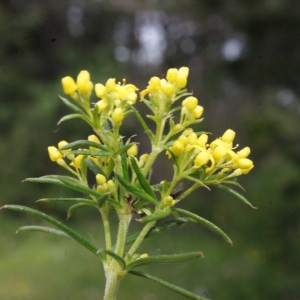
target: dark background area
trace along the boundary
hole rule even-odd
[[[253,210],[222,190],[198,191],[183,204],[224,229],[234,241],[233,248],[205,229],[190,225],[145,242],[145,251],[152,253],[174,253],[202,250],[205,254],[205,259],[176,266],[152,267],[151,271],[158,276],[213,299],[300,299],[300,239],[300,125],[300,39],[299,35],[300,7],[296,0],[226,1],[211,0],[119,1],[85,1],[81,0],[55,1],[12,0],[0,2],[0,171],[1,205],[8,203],[23,204],[42,210],[50,210],[50,214],[65,220],[65,207],[53,207],[34,203],[38,198],[70,194],[56,187],[21,182],[24,178],[58,173],[60,169],[48,160],[47,147],[65,139],[69,141],[85,138],[91,131],[82,121],[70,121],[57,126],[57,121],[68,112],[57,96],[62,93],[60,78],[68,75],[76,77],[80,70],[89,70],[94,83],[103,82],[112,77],[134,83],[143,90],[151,76],[164,77],[168,68],[186,66],[190,68],[188,89],[192,91],[204,108],[204,121],[196,129],[211,131],[215,139],[229,127],[237,132],[236,142],[242,146],[250,146],[255,167],[251,173],[240,180],[246,191],[245,195],[259,209]],[[91,256],[70,242],[36,233],[25,233],[15,236],[14,231],[22,224],[38,224],[38,220],[20,214],[0,211],[0,299],[100,299],[103,291],[103,272]],[[120,299],[184,299],[142,279],[127,277],[123,282]],[[76,215],[68,223],[94,239],[101,241],[101,226],[96,213],[87,209],[82,215]],[[139,126],[132,117],[125,130],[132,135]]]

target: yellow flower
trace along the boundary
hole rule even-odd
[[[99,98],[101,98],[105,95],[106,89],[104,85],[100,83],[96,83],[98,84],[95,84],[95,90],[96,96]]]
[[[137,144],[133,144],[127,151],[127,154],[130,156],[136,156],[138,152],[138,149]]]
[[[76,81],[78,89],[78,92],[83,95],[87,95],[90,94],[93,88],[93,84],[90,80],[90,75],[88,71],[83,70],[82,72],[81,70],[77,77],[77,81]]]
[[[190,110],[194,110],[198,104],[198,100],[197,98],[193,96],[191,96],[187,97],[184,101],[183,99],[182,105],[189,109]]]
[[[111,78],[107,80],[105,87],[106,87],[106,91],[109,93],[114,91],[116,87],[116,80],[115,78]]]
[[[74,94],[77,90],[77,86],[73,78],[69,76],[67,76],[63,78],[62,77],[61,81],[64,93],[68,95],[70,95]]]
[[[60,160],[63,156],[61,152],[54,146],[49,146],[48,149],[48,153],[51,161],[54,162],[58,161],[59,158]]]
[[[73,166],[78,169],[80,168],[81,164],[82,161],[84,156],[83,155],[79,155],[75,157],[73,161],[70,165]]]
[[[177,140],[178,141],[175,141],[171,149],[175,156],[177,156],[177,157],[181,155],[184,151],[185,147],[184,145],[181,141]]]
[[[235,132],[233,130],[229,129],[222,135],[221,139],[223,139],[221,140],[227,143],[232,144],[233,141],[235,137]]]
[[[95,109],[96,107],[99,113],[100,113],[106,109],[109,105],[109,103],[107,99],[101,99],[103,100],[99,100],[95,105]]]
[[[197,105],[193,111],[192,111],[195,118],[197,119],[201,117],[203,115],[204,109],[202,106],[198,105]]]
[[[112,114],[112,119],[114,123],[121,123],[123,121],[124,117],[124,113],[122,108],[118,107],[116,108],[115,108]]]
[[[196,156],[194,160],[194,167],[197,168],[198,168],[208,163],[208,162],[211,158],[211,153],[210,155],[209,151],[205,150],[200,152],[196,155]]]

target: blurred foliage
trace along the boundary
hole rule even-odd
[[[90,133],[85,125],[73,121],[57,126],[57,120],[67,112],[57,97],[61,93],[60,78],[66,75],[75,76],[82,68],[91,71],[93,82],[104,82],[108,77],[124,78],[141,86],[146,86],[148,77],[154,75],[162,76],[169,67],[190,66],[190,86],[205,109],[205,120],[200,129],[211,130],[216,138],[228,128],[236,130],[238,144],[251,146],[255,170],[242,182],[247,190],[246,196],[259,210],[251,210],[222,191],[204,191],[194,196],[189,205],[229,233],[235,244],[232,249],[203,230],[192,228],[191,234],[186,235],[186,228],[152,242],[156,250],[166,252],[170,248],[185,250],[203,250],[206,258],[192,265],[184,265],[171,274],[168,268],[156,269],[167,278],[171,276],[180,281],[181,285],[196,291],[203,291],[214,299],[300,299],[299,276],[300,226],[299,220],[300,198],[300,132],[299,123],[300,105],[299,58],[300,44],[298,29],[300,11],[292,0],[232,1],[207,0],[199,1],[63,1],[5,0],[0,3],[0,109],[1,203],[23,203],[43,209],[47,208],[34,203],[36,199],[66,192],[42,185],[20,183],[25,178],[58,172],[56,165],[49,162],[46,147],[64,139],[73,140],[84,137]],[[25,222],[1,211],[1,244],[0,299],[39,299],[47,293],[49,298],[94,299],[101,293],[102,273],[87,256],[73,249],[70,243],[39,235],[12,236],[14,229]],[[144,287],[142,279],[138,279],[139,292],[135,293],[135,281],[128,278],[123,287],[124,299],[168,299],[172,297],[156,286]],[[137,126],[133,119],[127,124],[130,135]],[[98,235],[90,222],[91,235]],[[87,213],[84,217],[94,220],[95,216]],[[76,262],[84,261],[83,266],[72,266]],[[77,215],[74,224],[82,220]],[[162,240],[165,248],[158,246]]]

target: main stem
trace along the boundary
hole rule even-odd
[[[104,266],[105,273],[106,279],[105,291],[104,300],[116,300],[120,283],[120,282],[126,274],[126,271],[123,270],[121,265],[113,257],[108,255],[107,263]],[[114,251],[118,256],[123,257],[125,243],[129,225],[132,217],[132,214],[122,210],[118,212],[119,222],[119,226],[117,238],[116,246]]]

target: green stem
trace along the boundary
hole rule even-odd
[[[142,242],[149,231],[156,222],[156,220],[151,222],[146,223],[146,224],[133,244],[129,250],[125,258],[125,261],[128,262],[134,254]]]
[[[119,222],[118,234],[117,239],[115,251],[116,254],[122,257],[123,255],[125,244],[127,234],[129,225],[132,217],[132,214],[127,212],[125,212],[121,211],[123,212],[118,212]]]
[[[105,269],[106,283],[105,288],[105,292],[103,300],[116,300],[121,280],[125,275],[127,273],[123,272],[122,272],[117,269],[111,268],[110,267],[107,269]]]
[[[109,211],[110,210],[105,208],[103,209],[104,208],[100,209],[100,213],[101,213],[104,230],[105,242],[105,248],[109,250],[111,250],[112,246],[111,237],[110,225],[108,215]],[[109,255],[107,258],[109,263],[111,258]]]

